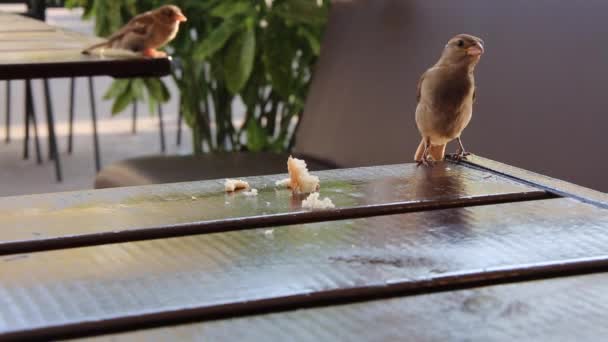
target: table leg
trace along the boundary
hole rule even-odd
[[[162,105],[160,102],[158,105],[159,126],[160,135],[161,153],[165,153],[166,151],[164,128],[163,116]]]
[[[23,159],[29,159],[29,129],[30,115],[29,106],[28,95],[31,91],[31,85],[30,80],[25,80],[24,85],[25,94],[24,99],[24,107],[25,111],[24,116],[25,122],[24,126],[25,132],[24,136]]]
[[[69,111],[68,142],[68,149],[67,151],[70,155],[73,151],[73,129],[74,113],[75,97],[74,99],[75,93],[75,88],[76,78],[72,77],[70,80]]]
[[[36,155],[36,159],[38,164],[42,164],[42,159],[39,139],[37,127],[37,121],[35,111],[33,96],[31,84],[31,80],[26,80],[26,90],[25,94],[26,106],[26,116],[28,116],[33,128],[34,134],[34,140]]]
[[[51,100],[51,96],[49,84],[48,79],[43,79],[44,87],[45,99],[46,107],[47,125],[49,137],[50,151],[51,156],[54,161],[57,181],[60,182],[62,181],[62,175],[60,157],[58,152],[57,143],[55,132],[54,122],[54,118]]]
[[[11,110],[10,112],[11,104],[11,90],[10,81],[6,81],[6,123],[5,121],[6,127],[5,126],[6,133],[5,138],[5,142],[8,143],[10,142],[10,120]]]
[[[182,130],[183,114],[181,108],[181,102],[182,100],[181,95],[178,100],[178,111],[177,130],[177,136],[176,145],[179,146],[181,145],[182,135]]]
[[[93,138],[95,161],[95,165],[96,171],[99,171],[101,167],[98,136],[97,127],[97,120],[95,99],[95,95],[93,82],[93,78],[89,76],[88,80],[89,84],[89,93],[90,99],[91,113],[93,129]]]
[[[136,134],[137,126],[138,104],[136,99],[133,103],[132,110],[132,134]]]

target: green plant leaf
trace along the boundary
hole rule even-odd
[[[131,103],[132,103],[133,99],[132,93],[130,87],[128,87],[125,91],[118,96],[114,102],[112,108],[112,115],[115,115],[121,112]]]
[[[279,136],[269,144],[268,149],[272,152],[279,153],[285,151],[286,140],[285,142],[285,136]]]
[[[133,97],[134,100],[142,100],[143,102],[144,98],[145,100],[144,93],[145,84],[142,78],[135,78],[137,79],[133,79],[131,85]]]
[[[300,27],[296,30],[298,34],[303,37],[307,40],[310,47],[314,54],[314,55],[318,56],[320,53],[321,44],[320,43],[320,37],[312,32],[306,27]]]
[[[110,99],[118,97],[120,95],[125,92],[125,91],[130,85],[131,80],[129,79],[117,79],[116,81],[115,79],[106,92],[103,97],[104,100],[110,100]]]
[[[267,145],[267,136],[265,131],[260,125],[258,121],[252,118],[247,125],[247,146],[248,150],[254,152],[258,152],[264,150]]]
[[[280,16],[288,22],[288,24],[297,23],[301,23],[315,25],[315,26],[322,25],[326,22],[328,12],[326,7],[317,5],[316,1],[308,0],[291,0],[280,3],[279,5],[273,6],[273,12]]]
[[[266,72],[270,77],[270,81],[273,89],[285,99],[289,96],[290,92],[289,86],[292,72],[292,63],[296,54],[298,47],[295,43],[294,35],[290,31],[280,20],[272,20],[269,25],[268,30],[264,37],[264,46],[262,58]],[[282,42],[278,45],[276,42]]]
[[[223,1],[217,6],[211,9],[210,14],[211,16],[224,18],[225,19],[232,17],[236,15],[243,14],[249,12],[251,12],[255,9],[250,1],[236,1],[238,2],[230,1]]]
[[[234,19],[225,20],[194,48],[194,57],[198,60],[203,60],[215,54],[218,50],[222,49],[231,36],[241,27],[243,21]]]
[[[246,83],[251,74],[255,57],[255,43],[256,45],[255,30],[252,26],[246,29],[241,31],[228,43],[224,60],[224,75],[227,88],[234,94],[238,93]]]
[[[151,98],[152,98],[158,102],[165,102],[169,100],[170,96],[169,92],[164,83],[160,79],[156,78],[144,78],[143,80],[146,87]]]

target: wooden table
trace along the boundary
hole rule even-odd
[[[466,163],[445,162],[429,169],[408,164],[317,172],[321,180],[321,196],[332,199],[335,209],[313,211],[301,209],[302,198],[273,184],[287,174],[248,178],[249,183],[260,192],[257,196],[224,193],[222,180],[0,198],[0,324],[0,341],[91,337],[107,341],[222,340],[377,341],[398,340],[541,340],[596,339],[608,330],[608,290],[608,195],[472,155]]]
[[[84,55],[80,53],[84,48],[101,41],[99,38],[91,37],[48,25],[43,22],[19,15],[0,12],[0,80],[11,80],[22,79],[26,80],[26,126],[25,155],[27,157],[30,121],[36,128],[30,82],[31,79],[42,78],[44,82],[45,99],[48,128],[50,155],[55,162],[57,180],[62,180],[61,164],[56,141],[53,112],[50,100],[51,93],[47,78],[72,77],[71,92],[73,99],[74,87],[74,77],[89,76],[89,92],[94,135],[93,133],[96,166],[99,170],[100,162],[96,123],[96,117],[92,76],[133,77],[158,77],[170,74],[172,61],[168,58],[144,58],[104,57],[96,55]],[[39,148],[36,142],[37,152]]]

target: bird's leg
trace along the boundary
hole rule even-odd
[[[417,163],[418,166],[423,165],[428,167],[433,166],[433,162],[432,158],[429,158],[430,151],[431,147],[431,142],[430,137],[426,137],[424,140],[424,149],[421,160],[420,159]]]
[[[143,50],[143,56],[148,57],[154,58],[161,57],[166,57],[167,55],[165,52],[156,50],[157,49],[149,48],[148,48]]]
[[[456,140],[457,140],[458,146],[456,154],[452,155],[452,156],[455,160],[459,160],[466,159],[467,156],[471,154],[470,153],[466,151],[463,145],[460,137],[457,137]]]

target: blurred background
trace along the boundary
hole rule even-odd
[[[323,162],[326,167],[346,167],[411,162],[420,138],[414,120],[416,82],[421,73],[436,61],[447,39],[463,31],[484,38],[486,51],[476,71],[477,101],[472,122],[462,135],[467,150],[479,155],[603,191],[608,191],[608,163],[604,157],[604,138],[608,123],[605,79],[608,75],[608,47],[602,43],[608,36],[608,27],[602,15],[608,8],[608,3],[596,0],[568,2],[553,0],[534,2],[519,0],[502,3],[472,0],[455,3],[451,1],[359,0],[211,1],[168,1],[180,5],[189,19],[167,51],[173,55],[177,65],[173,75],[162,79],[162,90],[152,89],[138,80],[115,82],[111,78],[95,77],[103,165],[109,167],[122,160],[147,155],[161,156],[156,105],[162,103],[167,150],[162,154],[174,156],[211,155],[230,153],[293,153]],[[93,188],[95,178],[86,83],[82,78],[76,99],[75,148],[72,155],[63,157],[65,180],[58,184],[53,177],[52,164],[22,159],[23,115],[23,84],[18,81],[11,82],[11,142],[0,146],[0,196]],[[46,9],[47,23],[92,35],[107,36],[135,14],[166,2],[118,0],[113,1],[71,0]],[[67,143],[68,79],[53,79],[52,84],[60,152],[64,155]],[[5,125],[6,82],[0,82],[0,136],[4,139]],[[0,4],[0,11],[27,11],[24,4]],[[132,102],[138,101],[137,133],[132,133]],[[215,166],[207,159],[197,164],[194,156],[194,173]],[[176,144],[179,112],[184,117],[181,144]],[[176,176],[158,176],[149,182],[186,180]],[[34,94],[41,94],[40,81],[34,81]],[[42,109],[42,96],[35,96],[36,108]],[[137,173],[145,166],[130,164]],[[39,131],[44,137],[43,121],[39,120]],[[284,172],[284,164],[279,164],[275,172]],[[247,175],[247,165],[242,165],[243,175]]]

